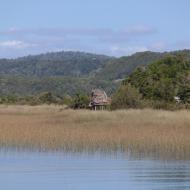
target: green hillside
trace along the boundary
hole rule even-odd
[[[190,105],[190,60],[183,54],[173,54],[167,55],[163,58],[159,60],[154,62],[145,68],[146,67],[140,67],[138,68],[124,80],[120,88],[116,94],[115,93],[113,104],[115,108],[138,107],[142,106],[146,102],[148,106],[152,106],[156,108],[164,108],[164,109],[173,107],[188,106]]]
[[[142,53],[137,53],[133,55],[129,56],[122,57],[117,59],[110,60],[97,75],[98,78],[101,78],[107,80],[113,80],[122,79],[133,72],[135,68],[136,68],[139,66],[145,66],[151,63],[156,60],[158,60],[164,56],[165,54],[166,53],[147,52],[140,52]]]
[[[89,75],[91,72],[101,68],[106,62],[112,59],[111,57],[106,56],[87,53],[77,52],[60,52],[56,53],[51,53],[43,54],[35,56],[29,56],[16,59],[1,59],[0,62],[0,74],[7,75],[20,75],[32,77],[39,77],[60,76],[64,76],[77,77],[85,75]]]
[[[137,67],[142,66],[146,66],[162,58],[167,55],[172,54],[180,53],[187,57],[189,60],[190,58],[190,50],[183,50],[181,51],[169,52],[165,53],[151,52],[150,51],[144,52],[136,53],[130,56],[120,57],[122,58],[114,59],[110,60],[108,63],[104,65],[103,69],[97,74],[97,78],[100,78],[106,80],[112,80],[123,79],[134,71]]]
[[[180,99],[184,99],[181,96],[182,91],[185,91],[185,89],[190,91],[190,82],[189,78],[190,72],[190,62],[184,59],[184,57],[177,55],[179,56],[168,56],[160,60],[153,63],[153,64],[149,65],[147,69],[143,69],[139,68],[132,74],[129,77],[124,83],[129,83],[138,88],[140,92],[143,96],[144,97],[148,99],[159,100],[169,101],[174,102],[174,97],[179,95]]]
[[[168,54],[174,54],[177,52],[165,53],[147,52],[137,53],[133,55],[119,58],[80,52],[59,52],[57,53],[50,53],[33,56],[29,56],[16,59],[0,59],[0,95],[7,95],[12,94],[24,96],[29,95],[38,94],[45,91],[49,91],[61,95],[73,95],[79,92],[88,93],[93,88],[103,88],[110,94],[114,93],[116,89],[121,83],[120,79],[124,79],[132,73],[138,66],[146,66],[158,60]],[[190,59],[190,50],[184,50],[179,52],[186,55]]]

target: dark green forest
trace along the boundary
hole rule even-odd
[[[78,52],[64,52],[50,53],[33,56],[28,56],[15,59],[0,59],[0,91],[1,101],[14,101],[18,98],[28,97],[29,99],[33,96],[39,97],[44,93],[50,93],[54,96],[59,97],[72,97],[79,93],[82,94],[88,95],[93,88],[103,88],[110,96],[114,96],[118,90],[122,91],[120,87],[121,83],[130,84],[129,88],[135,93],[138,91],[143,99],[150,99],[156,101],[164,100],[170,103],[173,101],[173,96],[179,96],[183,102],[189,102],[187,96],[182,96],[189,93],[189,86],[184,73],[189,67],[181,68],[181,64],[182,60],[178,60],[175,56],[179,54],[181,59],[190,60],[190,50],[184,50],[182,51],[160,53],[154,52],[146,52],[136,53],[132,55],[118,58],[88,53]],[[166,61],[174,63],[175,66],[169,67],[165,62],[166,57],[171,60]],[[178,77],[183,83],[180,80],[180,87],[175,83],[179,83]],[[173,76],[166,76],[164,75],[169,73]]]
[[[73,95],[79,92],[86,92],[90,89],[96,86],[100,87],[105,88],[109,91],[109,89],[113,89],[110,81],[106,81],[101,79],[95,79],[95,75],[106,63],[114,58],[106,56],[87,53],[77,52],[60,52],[56,53],[50,53],[34,56],[29,56],[16,59],[0,59],[0,95],[20,95],[18,96],[35,95],[47,91],[61,95]]]
[[[131,108],[150,107],[168,109],[172,109],[189,107],[190,103],[190,62],[188,57],[183,54],[173,54],[167,55],[159,60],[154,62],[146,67],[139,67],[123,81],[121,86],[114,96],[112,104],[112,108]]]

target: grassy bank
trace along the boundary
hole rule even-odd
[[[37,106],[33,107],[27,106],[0,106],[0,146],[3,148],[7,147],[28,148],[35,148],[41,150],[58,150],[81,151],[94,151],[98,150],[105,151],[115,151],[113,150],[129,151],[137,153],[171,156],[175,156],[177,158],[190,158],[190,111],[178,111],[174,112],[153,110],[138,110],[116,111],[111,112],[103,111],[98,112],[82,110],[77,111],[65,109],[59,106]]]

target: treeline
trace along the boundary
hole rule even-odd
[[[16,59],[0,59],[0,96],[14,94],[21,96],[36,95],[45,92],[49,92],[64,96],[68,95],[73,96],[78,92],[87,94],[94,88],[101,88],[105,90],[108,95],[113,95],[116,90],[120,85],[122,80],[131,74],[138,67],[146,67],[153,62],[158,61],[162,58],[168,55],[174,55],[177,53],[184,53],[189,61],[190,59],[190,50],[183,50],[181,51],[164,53],[150,52],[146,52],[136,53],[132,55],[118,58],[110,57],[106,56],[80,52],[64,52],[50,53],[33,56],[29,56]]]
[[[15,59],[0,59],[0,96],[4,96],[12,94],[15,94],[19,96],[27,96],[29,95],[34,96],[41,93],[45,92],[49,92],[63,96],[69,95],[73,96],[79,92],[82,93],[88,93],[91,89],[96,87],[100,87],[111,93],[113,91],[117,84],[114,84],[110,81],[95,78],[95,73],[102,69],[107,62],[115,58],[103,55],[99,55],[95,54],[82,52],[63,51],[61,52],[48,53],[39,55],[28,56]]]
[[[72,77],[79,77],[88,75],[92,72],[102,67],[108,61],[113,58],[107,56],[81,52],[77,52],[67,51],[69,52],[61,51],[63,52],[58,52],[42,54],[38,55],[28,56],[15,59],[0,59],[0,75],[10,75],[19,76],[36,77],[40,78],[49,77],[60,77],[58,76],[65,77],[67,76]]]
[[[45,92],[35,96],[23,96],[23,97],[15,95],[8,95],[0,96],[0,104],[26,104],[31,105],[48,104],[69,104],[69,102],[71,99],[71,97],[70,96],[66,97],[62,97],[57,95],[54,95],[50,92]]]
[[[171,109],[169,110],[184,108],[190,108],[190,62],[184,55],[180,54],[174,55],[168,55],[160,60],[153,63],[146,67],[140,67],[135,70],[131,75],[124,80],[121,86],[118,91],[114,95],[112,101],[112,109],[138,108],[150,107],[157,109]]]
[[[44,104],[49,104],[66,105],[70,108],[77,109],[87,109],[89,105],[90,101],[90,99],[88,95],[86,94],[77,93],[76,95],[72,96],[66,95],[68,96],[62,96],[56,95],[50,92],[43,92],[38,95],[34,96],[26,96],[22,97],[14,95],[0,96],[0,104],[8,104],[14,105],[12,104],[19,105],[29,105],[34,106]]]
[[[113,87],[111,94],[107,89],[111,83],[106,83],[103,85],[102,80],[99,86],[105,85],[104,91],[108,92],[108,95],[112,95],[112,99],[110,107],[111,110],[118,109],[141,108],[167,109],[172,110],[184,108],[190,108],[190,60],[187,54],[177,53],[175,54],[167,54],[160,59],[155,61],[151,64],[145,65],[139,64],[142,65],[138,67],[124,80],[123,80],[121,85],[113,94]],[[66,85],[66,81],[63,81],[64,85],[59,81],[61,80],[56,80],[56,83],[50,83],[52,88],[46,88],[51,91],[41,93],[37,94],[39,95],[21,96],[17,93],[19,95],[6,95],[5,91],[2,91],[3,88],[0,89],[0,104],[27,104],[31,105],[46,104],[63,104],[76,109],[79,108],[88,108],[89,102],[90,102],[89,93],[93,86],[98,88],[97,81],[88,81],[87,79],[83,79],[83,83],[79,80],[75,80],[75,82],[79,88],[78,92],[72,84],[72,82],[68,80],[68,89],[76,93],[70,93],[70,91],[65,90],[65,94],[60,90],[57,94],[57,90],[53,91],[54,87],[61,88]],[[6,81],[1,80],[1,85],[5,87]],[[38,84],[37,89],[38,87],[39,92],[42,90]],[[12,86],[16,86],[14,82]],[[81,87],[85,86],[84,89]],[[45,82],[43,86],[45,86]]]

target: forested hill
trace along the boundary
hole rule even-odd
[[[109,94],[113,93],[119,84],[120,79],[123,79],[134,71],[138,66],[146,66],[162,58],[167,54],[175,54],[180,52],[190,59],[190,50],[184,50],[182,51],[166,53],[147,52],[137,53],[133,55],[119,58],[116,58],[103,55],[98,55],[89,53],[73,52],[60,52],[43,54],[35,56],[31,56],[15,59],[0,59],[0,95],[14,94],[23,96],[27,95],[36,94],[47,91],[61,95],[73,95],[78,92],[88,93],[93,88],[104,88]]]
[[[158,60],[164,56],[165,54],[166,53],[147,52],[139,52],[141,53],[136,53],[131,56],[126,56],[116,59],[110,60],[105,66],[97,75],[97,77],[102,79],[109,80],[113,80],[122,79],[133,72],[135,68],[136,68],[140,66],[144,66],[148,65],[154,61]]]
[[[122,79],[131,74],[137,67],[142,66],[146,66],[158,60],[163,58],[165,56],[171,54],[182,54],[189,59],[190,59],[190,50],[181,50],[183,51],[166,52],[162,53],[156,52],[152,52],[148,51],[144,52],[136,53],[130,56],[125,56],[117,59],[113,59],[108,62],[104,67],[97,75],[97,77],[106,80],[113,80]]]
[[[50,53],[33,56],[29,56],[16,59],[0,59],[0,74],[13,75],[21,75],[34,77],[40,77],[61,76],[75,76],[89,75],[91,72],[101,68],[106,62],[112,59],[113,58],[103,55],[99,55],[87,53],[77,52],[66,52],[62,51],[64,52]]]
[[[168,55],[161,59],[152,63],[145,68],[141,67],[137,69],[124,80],[123,80],[122,84],[118,90],[114,95],[112,101],[112,109],[137,108],[141,108],[146,107],[150,108],[174,110],[179,109],[190,108],[190,60],[182,54],[177,54],[175,55]]]

